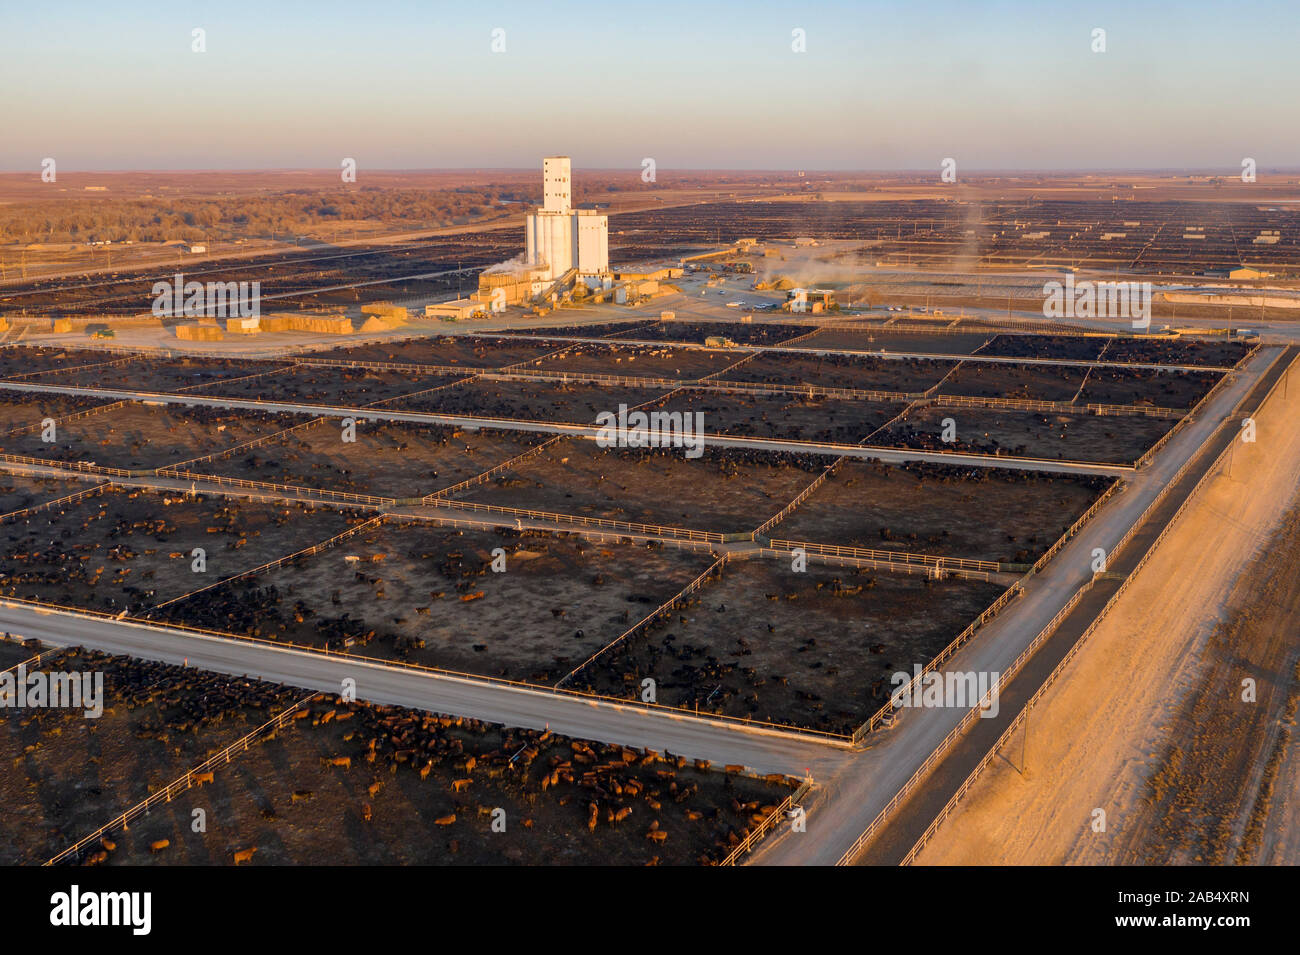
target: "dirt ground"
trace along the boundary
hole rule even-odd
[[[878,328],[866,329],[826,328],[806,340],[795,344],[794,348],[841,349],[853,351],[875,351],[961,355],[972,353],[990,340],[990,335],[977,333],[929,334],[918,333],[892,332]]]
[[[24,393],[0,389],[0,446],[5,440],[5,434],[17,429],[39,428],[47,417],[57,419],[69,414],[112,403],[108,400],[77,396],[70,396],[47,393]]]
[[[586,541],[575,536],[507,530],[495,533],[393,522],[325,552],[276,569],[275,573],[216,589],[168,607],[167,619],[393,660],[398,659],[458,671],[550,685],[680,591],[715,560],[708,552]],[[497,547],[503,551],[504,572],[491,570]]]
[[[1232,367],[1249,352],[1249,346],[1240,342],[1191,341],[1183,340],[1151,340],[1118,338],[1113,340],[1104,357],[1106,361],[1214,366],[1219,367]]]
[[[0,516],[35,505],[60,498],[92,486],[92,484],[79,481],[65,481],[53,478],[34,477],[25,475],[0,472]]]
[[[565,439],[489,481],[455,494],[456,499],[486,504],[726,533],[750,531],[783,508],[828,462],[824,457],[706,448],[700,458],[686,459],[684,449],[601,449],[589,440]]]
[[[268,399],[285,402],[299,401],[316,404],[357,407],[454,383],[460,379],[456,376],[434,375],[317,365],[299,365],[276,374],[236,381],[217,383],[203,390],[205,395],[221,395],[239,398]],[[390,407],[399,407],[400,402],[389,402]]]
[[[694,380],[720,371],[745,357],[748,353],[742,350],[719,350],[685,349],[662,346],[573,344],[565,347],[552,357],[527,363],[526,368],[575,373],[588,373],[637,377],[665,378],[677,380]]]
[[[325,352],[314,353],[313,357],[339,360],[444,365],[460,365],[470,368],[497,368],[531,359],[535,359],[557,349],[558,344],[545,341],[536,342],[463,336],[434,336],[395,342],[345,346]]]
[[[1130,465],[1177,423],[1173,419],[1130,416],[1075,414],[1048,414],[979,408],[953,407],[939,404],[916,410],[871,441],[875,445],[1004,455]],[[956,428],[956,441],[943,443],[944,422],[950,418]]]
[[[24,646],[20,641],[10,639],[7,633],[4,638],[0,640],[0,669],[7,669],[32,658],[38,651]]]
[[[690,598],[688,605],[586,669],[576,685],[604,694],[640,699],[643,678],[655,679],[657,703],[849,735],[885,703],[895,686],[891,675],[902,670],[911,676],[914,663],[925,666],[1004,591],[1000,585],[956,578],[935,582],[922,575],[890,574],[872,569],[832,568],[810,563],[804,573],[795,573],[788,558],[732,561],[722,575]]]
[[[702,413],[704,430],[709,433],[792,440],[856,444],[901,412],[905,404],[834,399],[816,396],[750,394],[742,392],[726,393],[685,390],[646,409],[674,412]]]
[[[187,459],[224,450],[308,419],[291,415],[277,415],[254,411],[196,407],[184,409],[132,402],[58,425],[55,443],[46,444],[39,433],[0,437],[0,452],[71,462],[82,462],[126,469],[152,469],[178,463]]]
[[[119,837],[110,864],[232,864],[235,851],[255,849],[251,864],[268,865],[570,865],[715,864],[792,791],[786,777],[771,782],[722,772],[658,754],[401,709],[331,703],[312,704],[309,717],[294,722],[217,773],[213,783],[189,791],[135,823]],[[195,833],[190,822],[197,807],[207,811],[207,832]],[[150,844],[165,838],[171,845],[151,854]],[[325,765],[334,759],[349,759],[349,765]]]
[[[805,325],[731,322],[727,321],[705,322],[674,321],[655,322],[651,327],[637,327],[617,336],[631,339],[698,343],[702,345],[707,337],[723,336],[741,345],[775,345],[817,331],[817,325]]]
[[[88,720],[83,709],[43,708],[0,708],[0,756],[6,768],[0,775],[0,796],[6,808],[0,823],[0,865],[41,863],[259,725],[304,693],[253,680],[239,680],[198,670],[73,650],[44,658],[43,671],[103,673],[104,711],[100,717]]]
[[[430,394],[394,402],[391,406],[408,410],[458,414],[473,414],[509,418],[583,424],[594,424],[600,411],[616,411],[621,403],[631,408],[651,400],[664,393],[666,389],[645,389],[572,382],[485,379],[481,378]]]
[[[952,363],[914,359],[891,359],[857,358],[846,356],[800,356],[786,353],[762,355],[721,376],[721,380],[787,384],[805,384],[825,388],[868,390],[917,394],[923,392],[941,380],[952,369]]]
[[[1194,373],[1190,372],[1156,372],[1144,370],[1093,369],[1078,400],[1085,403],[1144,405],[1175,408],[1192,408],[1218,381],[1222,374],[1215,372]]]
[[[55,347],[35,347],[25,346],[17,348],[0,348],[0,377],[7,377],[62,367],[103,362],[110,360],[115,357],[96,350]]]
[[[1291,425],[1300,410],[1300,390],[1283,400],[1278,393],[1258,416],[1259,442],[1237,447],[1231,473],[1218,471],[1032,713],[1027,742],[1018,734],[990,765],[919,857],[923,864],[1139,864],[1145,862],[1300,862],[1294,712],[1288,713],[1288,694],[1294,701],[1297,549],[1293,536],[1271,538],[1290,509],[1289,535],[1293,535],[1300,479],[1300,436]],[[1257,703],[1242,701],[1242,679],[1256,680]],[[1106,812],[1106,832],[1092,832],[1093,812],[1099,808]]]
[[[115,612],[128,608],[135,613],[328,539],[368,516],[314,506],[198,497],[189,500],[162,492],[109,490],[24,519],[0,525],[0,552],[3,556],[0,591],[7,596]],[[195,572],[193,549],[204,549],[204,571]]]
[[[982,470],[918,463],[899,465],[853,460],[844,462],[821,487],[767,534],[773,538],[1020,564],[1034,563],[1102,493],[1109,479],[986,469]],[[990,522],[990,515],[1000,515],[998,522]]]
[[[1102,337],[1029,335],[997,335],[981,351],[982,355],[1071,360],[1093,360],[1101,358],[1110,339]]]
[[[171,359],[140,358],[123,364],[45,375],[39,381],[46,384],[63,384],[84,387],[97,386],[110,389],[116,388],[157,392],[171,392],[196,386],[288,367],[284,362],[261,362],[233,359],[179,357]]]
[[[1088,370],[1080,367],[1060,367],[1024,365],[976,363],[965,363],[944,381],[939,394],[978,397],[995,397],[1069,402],[1073,400]]]
[[[490,469],[545,439],[541,434],[484,430],[470,431],[448,427],[357,419],[354,442],[344,442],[343,419],[330,419],[267,444],[194,466],[196,471],[265,482],[314,487],[367,495],[414,498],[438,491]]]

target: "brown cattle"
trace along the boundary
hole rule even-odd
[[[210,771],[208,772],[193,774],[192,779],[193,785],[200,786],[206,783],[212,783],[214,780],[214,773]]]
[[[455,794],[463,791],[471,784],[472,780],[471,778],[452,780],[452,789]]]
[[[234,865],[238,866],[246,862],[250,862],[254,854],[258,851],[257,847],[252,847],[235,851],[233,855]]]
[[[445,826],[454,824],[456,820],[456,815],[453,813],[438,818],[434,821],[436,825]]]
[[[150,844],[150,851],[152,854],[156,854],[166,849],[170,846],[170,841],[167,839],[161,839]]]

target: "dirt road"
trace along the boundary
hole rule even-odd
[[[1300,435],[1292,426],[1300,407],[1300,389],[1294,381],[1257,416],[1258,441],[1236,445],[1231,466],[1213,478],[1029,719],[1028,738],[1014,737],[918,858],[920,864],[1005,864],[1211,862],[1260,857],[1260,845],[1274,862],[1297,850],[1294,792],[1297,767],[1294,738],[1282,738],[1288,696],[1294,691],[1297,621],[1300,617],[1296,506],[1300,503]],[[1242,680],[1255,679],[1257,703],[1242,702]],[[1272,774],[1277,800],[1258,799]],[[1105,831],[1095,831],[1099,809],[1105,813]],[[1259,830],[1246,844],[1252,816]],[[1268,542],[1279,527],[1284,531],[1272,547]]]

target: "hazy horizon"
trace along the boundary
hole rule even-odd
[[[664,3],[620,9],[578,0],[546,6],[507,2],[472,8],[411,2],[280,4],[101,4],[75,0],[56,11],[35,4],[9,8],[0,42],[0,75],[9,91],[0,171],[31,172],[48,156],[65,172],[336,169],[343,158],[355,158],[361,170],[533,170],[543,154],[568,154],[580,169],[638,169],[644,157],[666,170],[928,172],[950,156],[962,172],[1238,171],[1245,156],[1266,170],[1300,166],[1300,134],[1287,110],[1299,85],[1294,56],[1300,20],[1282,0],[1222,4],[1067,2],[1045,8],[1026,0],[974,4],[943,0],[902,3]],[[1092,52],[1094,28],[1105,29],[1105,53]],[[193,52],[195,28],[204,30],[204,52]],[[794,52],[799,30],[807,52]]]

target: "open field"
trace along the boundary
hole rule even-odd
[[[152,469],[172,465],[194,457],[223,451],[306,420],[298,416],[282,416],[243,409],[231,410],[207,407],[177,408],[130,402],[98,413],[59,424],[56,443],[44,443],[40,431],[0,437],[0,452],[67,462],[81,462],[126,469]],[[20,426],[25,422],[20,418],[13,426]]]
[[[809,498],[768,532],[772,538],[1031,565],[1089,507],[1109,483],[1107,479],[967,468],[917,463],[899,466],[870,461],[845,460]]]
[[[362,518],[325,508],[141,491],[109,490],[0,526],[0,552],[3,556],[0,590],[4,595],[113,613],[128,610],[138,615],[151,607],[336,536]],[[195,570],[195,547],[203,550],[202,570]]]
[[[466,431],[450,427],[358,419],[355,424],[355,441],[346,441],[344,420],[323,420],[272,442],[196,465],[197,472],[251,480],[397,498],[414,498],[451,486],[498,465],[544,439],[538,434],[486,430]]]
[[[215,782],[187,793],[132,825],[108,860],[113,864],[232,864],[235,852],[254,849],[253,864],[306,865],[558,865],[664,865],[715,864],[792,791],[787,777],[769,781],[725,773],[660,754],[410,710],[323,701],[312,704],[304,719],[296,720],[216,774]],[[215,824],[197,835],[188,824],[196,808],[204,808]],[[171,845],[153,854],[149,845],[165,838]]]
[[[577,537],[503,529],[493,533],[393,521],[317,555],[282,566],[271,576],[245,579],[175,603],[165,611],[168,620],[356,653],[385,660],[402,660],[445,669],[550,685],[676,594],[714,561],[712,555],[669,547],[590,542]],[[498,548],[501,572],[492,570]]]
[[[658,703],[690,709],[848,735],[883,705],[898,684],[890,681],[897,671],[912,675],[914,663],[924,667],[1003,592],[1002,585],[958,578],[935,581],[923,575],[892,574],[871,569],[829,568],[811,563],[805,572],[793,572],[789,558],[729,561],[720,580],[714,579],[670,614],[585,669],[574,685],[607,695],[641,698],[644,678],[654,679]]]
[[[599,449],[592,440],[564,439],[488,481],[454,494],[456,500],[630,522],[726,533],[750,531],[782,508],[829,462],[824,457],[706,448],[698,459],[685,459],[683,449]]]
[[[102,673],[104,708],[99,718],[87,718],[84,709],[33,707],[0,710],[0,756],[6,768],[0,775],[0,795],[6,808],[0,827],[0,864],[40,864],[218,750],[252,730],[303,693],[255,680],[239,680],[203,671],[73,649],[46,656],[41,662],[42,672]]]

